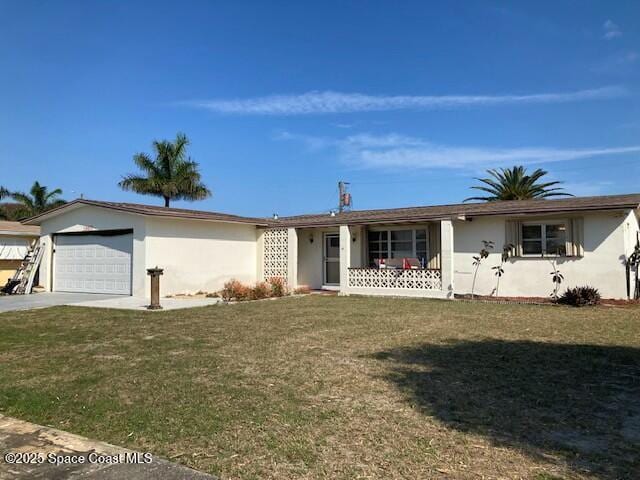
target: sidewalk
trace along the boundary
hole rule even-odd
[[[66,432],[0,415],[0,480],[42,479],[71,480],[87,479],[116,480],[124,479],[133,480],[216,480],[214,477],[156,457],[145,457],[140,453]],[[32,454],[31,463],[9,463],[4,459],[6,454]],[[61,462],[72,458],[78,462],[83,458],[85,463],[64,464],[56,465],[55,461]],[[137,460],[142,463],[123,463],[136,458],[135,453],[139,453]],[[90,458],[95,463],[87,463]]]

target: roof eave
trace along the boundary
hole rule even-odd
[[[20,236],[39,237],[40,233],[24,231],[6,230],[0,230],[0,235],[3,236]]]
[[[166,213],[147,211],[134,208],[128,208],[116,205],[107,205],[97,202],[81,199],[77,199],[65,204],[30,218],[26,219],[21,222],[26,225],[40,225],[42,221],[60,214],[71,207],[76,208],[79,206],[92,206],[109,210],[113,210],[134,215],[162,218],[184,220],[194,220],[226,223],[243,224],[261,226],[267,226],[267,222],[260,222],[250,218],[245,219],[221,218],[207,218],[206,216],[190,215],[181,215]]]
[[[333,227],[343,225],[370,225],[404,223],[414,223],[445,220],[457,220],[462,221],[477,217],[498,216],[532,216],[555,215],[566,214],[574,212],[585,212],[610,211],[634,209],[640,209],[640,204],[635,204],[587,206],[570,208],[571,209],[554,209],[542,210],[538,208],[529,210],[510,210],[499,212],[480,212],[476,213],[468,212],[461,212],[444,215],[430,215],[400,218],[396,217],[381,218],[369,220],[358,219],[350,220],[337,217],[330,217],[327,221],[308,223],[310,222],[289,222],[285,219],[277,223],[270,223],[267,228],[320,228]]]
[[[74,206],[80,203],[85,203],[77,199],[70,202],[64,204],[42,213],[28,218],[21,221],[22,224],[27,225],[38,225],[39,227],[41,221],[52,216],[57,215],[59,211],[68,209],[69,207]]]

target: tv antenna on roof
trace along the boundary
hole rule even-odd
[[[347,192],[347,186],[351,184],[348,182],[340,181],[338,182],[339,196],[339,205],[338,209],[340,213],[346,210],[350,210],[352,206],[352,199],[351,194]]]

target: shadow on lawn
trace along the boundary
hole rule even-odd
[[[620,347],[501,341],[489,339],[482,341],[453,341],[443,344],[426,344],[416,347],[395,349],[374,354],[374,358],[392,363],[387,379],[396,384],[426,414],[434,416],[450,427],[487,436],[497,444],[522,448],[529,454],[535,456],[550,452],[564,458],[574,470],[593,474],[603,479],[640,478],[640,349]]]

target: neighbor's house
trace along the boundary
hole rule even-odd
[[[550,272],[554,262],[565,278],[563,286],[590,285],[597,287],[604,297],[626,298],[625,259],[632,253],[639,232],[640,194],[546,200],[513,201],[360,211],[269,219],[133,204],[77,200],[26,221],[27,225],[40,225],[46,253],[40,275],[48,290],[149,296],[149,283],[145,269],[157,266],[165,269],[161,282],[161,294],[218,290],[231,278],[248,283],[281,276],[293,287],[305,285],[313,289],[334,289],[346,294],[389,295],[447,298],[470,292],[474,273],[473,258],[482,247],[482,240],[494,242],[495,247],[479,269],[475,293],[486,295],[493,294],[497,278],[492,267],[499,265],[504,246],[511,245],[500,286],[500,296],[548,296],[553,288]]]
[[[8,280],[13,276],[25,257],[30,245],[40,237],[40,228],[36,226],[24,225],[19,222],[7,221],[0,221],[0,286],[4,286]]]

